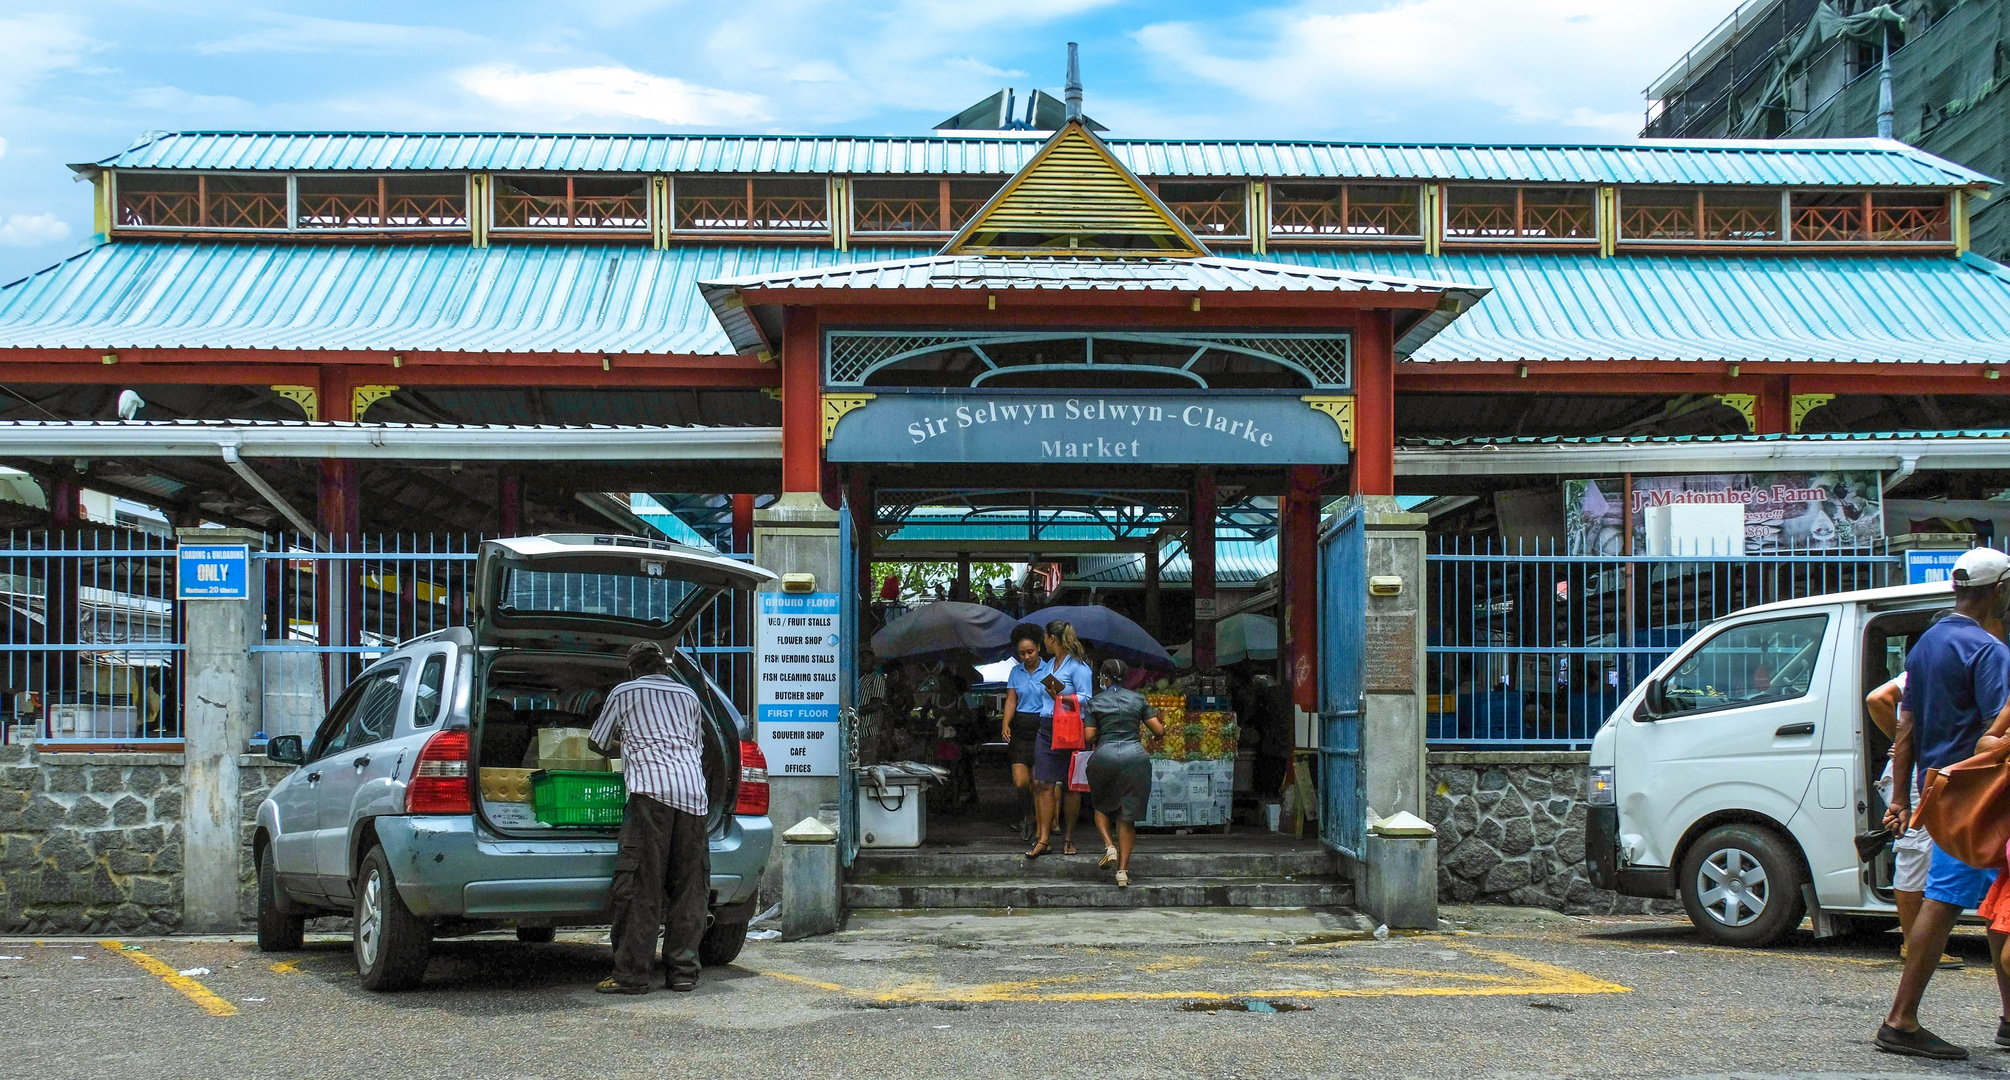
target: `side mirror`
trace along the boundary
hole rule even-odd
[[[1638,722],[1650,722],[1658,719],[1667,713],[1665,695],[1662,683],[1658,680],[1652,680],[1647,683],[1641,706],[1636,712],[1634,719]]]
[[[297,735],[283,735],[269,739],[266,746],[266,755],[269,761],[278,764],[299,765],[304,763],[304,750],[302,737]]]

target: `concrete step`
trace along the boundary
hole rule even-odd
[[[1108,877],[1095,881],[995,877],[955,878],[886,874],[854,875],[843,888],[848,908],[1142,908],[1175,907],[1337,908],[1352,905],[1352,888],[1337,877],[1317,877],[1289,881],[1240,878],[1146,877],[1134,873],[1132,886],[1120,889]]]
[[[895,875],[916,877],[1046,879],[1108,881],[1113,871],[1099,868],[1100,844],[1078,842],[1079,855],[1061,856],[1058,847],[1049,855],[1027,861],[1020,852],[977,852],[935,849],[864,849],[858,852],[850,874],[854,879],[863,875]],[[1147,852],[1140,847],[1132,856],[1131,871],[1134,878],[1242,878],[1272,880],[1330,876],[1339,872],[1335,855],[1319,849],[1248,852]]]

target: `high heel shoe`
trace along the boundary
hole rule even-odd
[[[1101,868],[1107,868],[1116,863],[1118,859],[1118,850],[1113,846],[1108,846],[1098,865]]]

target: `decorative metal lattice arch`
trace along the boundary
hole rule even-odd
[[[1285,333],[1207,334],[1131,332],[904,332],[831,330],[825,336],[825,385],[834,388],[867,386],[874,375],[894,365],[935,354],[971,353],[981,367],[967,384],[976,387],[1000,375],[1032,372],[1079,371],[1087,375],[1138,372],[1187,380],[1199,388],[1210,388],[1206,376],[1194,368],[1211,352],[1267,362],[1304,380],[1309,388],[1343,390],[1351,386],[1352,338],[1346,333],[1303,334]],[[1097,360],[1098,341],[1191,350],[1183,364]],[[1080,343],[1082,359],[1035,362],[992,355],[1002,346],[1018,346],[1030,343]]]

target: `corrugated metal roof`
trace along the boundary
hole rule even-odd
[[[832,175],[1008,175],[1017,171],[1045,141],[1039,138],[982,136],[885,137],[529,134],[525,133],[195,132],[159,134],[94,164],[124,169],[446,171],[769,173]],[[1348,143],[1303,141],[1108,139],[1116,156],[1141,177],[1214,177],[1792,186],[1952,186],[1993,183],[1991,178],[1902,143],[1886,140],[1672,140],[1617,144]]]
[[[1216,583],[1227,586],[1252,584],[1278,571],[1277,540],[1273,537],[1262,541],[1217,540],[1216,545]],[[1145,579],[1145,557],[1141,554],[1080,556],[1076,571],[1065,579],[1068,584],[1095,585],[1142,585]],[[1161,584],[1191,584],[1192,566],[1189,552],[1183,543],[1163,549],[1160,573]]]
[[[699,282],[699,287],[732,341],[744,351],[760,347],[766,339],[755,325],[756,307],[740,303],[740,289],[781,289],[1030,291],[1034,290],[1205,293],[1399,293],[1442,292],[1469,307],[1485,294],[1483,289],[1425,276],[1392,276],[1345,269],[1219,258],[1033,258],[994,256],[949,255],[834,266]],[[1451,318],[1433,311],[1404,337],[1404,347],[1427,339]],[[778,316],[770,310],[761,316],[771,324]]]
[[[733,351],[695,288],[701,279],[885,258],[890,249],[846,253],[820,246],[708,246],[664,250],[594,245],[503,245],[482,249],[458,245],[347,245],[124,242],[104,245],[0,289],[0,347],[83,348],[216,348],[722,355]]]
[[[1409,355],[1421,362],[1577,360],[1894,362],[1898,363],[2010,363],[2010,269],[1979,257],[1678,257],[1511,254],[1454,254],[1435,259],[1418,253],[1290,249],[1264,256],[1275,261],[1395,275],[1437,276],[1488,286],[1493,292]]]
[[[735,351],[699,292],[698,282],[880,263],[893,255],[902,269],[877,266],[832,281],[906,280],[955,262],[909,248],[838,251],[819,246],[703,246],[662,250],[594,245],[342,245],[121,242],[104,245],[0,289],[0,348],[211,348],[717,355]],[[1475,283],[1495,290],[1411,354],[1414,360],[1660,360],[2010,363],[2010,268],[1975,258],[1596,257],[1591,255],[1452,255],[1440,258],[1391,251],[1273,251],[1266,260],[1113,260],[1097,270],[1130,287],[1176,287],[1157,278],[1175,261],[1185,274],[1221,275],[1225,287],[1406,289],[1433,278]],[[1060,269],[1042,260],[1014,260],[979,288],[1060,287],[1041,278]]]

